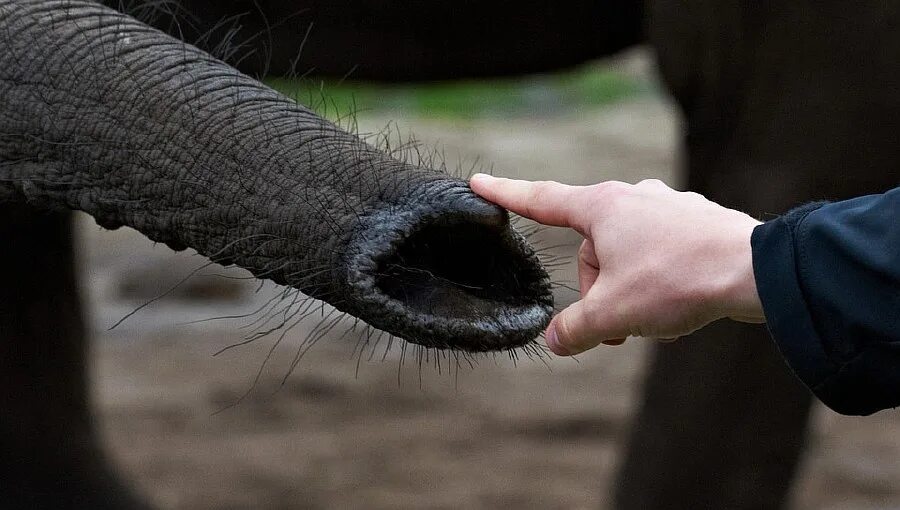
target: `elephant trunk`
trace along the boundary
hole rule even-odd
[[[511,349],[528,343],[546,326],[553,306],[547,276],[533,251],[510,226],[506,212],[474,195],[465,182],[433,170],[398,161],[207,54],[124,15],[87,0],[0,0],[0,201],[23,201],[44,208],[85,210],[103,227],[129,226],[177,250],[192,248],[216,262],[244,267],[258,277],[291,286],[404,339],[428,347],[478,351]]]

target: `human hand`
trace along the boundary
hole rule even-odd
[[[675,191],[658,180],[645,180],[635,185],[612,181],[589,186],[570,186],[551,181],[533,182],[500,178],[476,173],[469,183],[477,194],[514,212],[543,224],[573,228],[585,238],[578,252],[578,269],[581,298],[554,317],[546,332],[547,346],[558,355],[576,354],[601,344],[620,345],[628,335],[672,340],[692,332],[716,320],[727,317],[744,322],[765,322],[753,275],[750,239],[752,231],[760,222],[743,213],[723,207],[696,193]]]

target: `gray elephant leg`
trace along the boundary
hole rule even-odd
[[[807,391],[792,375],[763,327],[721,321],[677,342],[656,347],[644,391],[644,402],[633,429],[628,452],[616,487],[616,509],[725,509],[780,508],[785,500],[803,447],[811,398]]]
[[[0,292],[0,438],[0,508],[69,508],[118,509],[145,508],[120,486],[105,464],[96,440],[89,411],[85,363],[87,346],[82,320],[73,260],[71,214],[40,212],[23,205],[0,204],[0,235],[4,248],[0,253],[0,265],[6,273]]]

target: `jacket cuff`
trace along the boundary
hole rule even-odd
[[[754,276],[769,331],[792,370],[811,391],[828,405],[828,396],[817,391],[821,383],[833,375],[839,368],[829,358],[823,347],[822,339],[815,329],[800,282],[794,240],[794,233],[798,226],[809,213],[825,204],[820,202],[799,207],[776,219],[757,226],[752,233],[751,241]]]

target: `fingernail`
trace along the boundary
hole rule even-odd
[[[550,326],[546,333],[546,342],[549,349],[556,354],[560,356],[569,356],[572,354],[565,347],[559,344],[558,337],[555,327]]]
[[[475,180],[486,180],[493,179],[493,176],[487,174],[481,173],[476,173],[470,177],[470,181]]]

